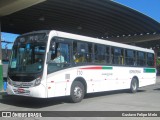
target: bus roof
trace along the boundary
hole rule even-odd
[[[108,40],[104,40],[97,38],[88,37],[80,35],[73,34],[64,32],[57,31],[53,30],[54,31],[51,31],[51,33],[54,32],[56,32],[57,36],[60,37],[72,39],[79,40],[83,41],[96,43],[103,44],[111,46],[123,48],[135,50],[140,51],[154,53],[154,51],[150,49],[144,48],[139,47],[125,44],[116,42],[113,42]]]

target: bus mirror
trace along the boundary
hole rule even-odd
[[[47,55],[47,62],[48,64],[51,59],[51,52],[48,52]]]

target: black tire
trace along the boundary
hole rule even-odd
[[[136,78],[132,78],[131,84],[130,87],[130,92],[132,93],[136,93],[138,89],[139,86],[138,81]]]
[[[84,97],[85,91],[84,90],[84,86],[81,82],[77,81],[73,82],[73,83],[71,87],[71,89],[70,98],[71,102],[76,103],[81,101]]]

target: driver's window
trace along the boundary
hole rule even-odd
[[[50,59],[50,61],[48,63],[48,74],[61,69],[68,67],[70,62],[70,47],[68,43],[64,43],[63,41],[60,41],[53,39],[50,44],[50,48],[49,52],[51,56]]]

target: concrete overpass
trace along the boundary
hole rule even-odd
[[[136,11],[127,7],[114,2],[109,0],[1,0],[0,5],[5,4],[0,10],[2,32],[7,32],[16,33],[20,34],[31,31],[45,29],[54,29],[88,36],[97,37],[103,39],[108,39],[114,41],[126,43],[133,43],[137,42],[144,41],[158,40],[160,37],[159,32],[160,34],[160,24],[151,18],[148,17],[143,14]]]

